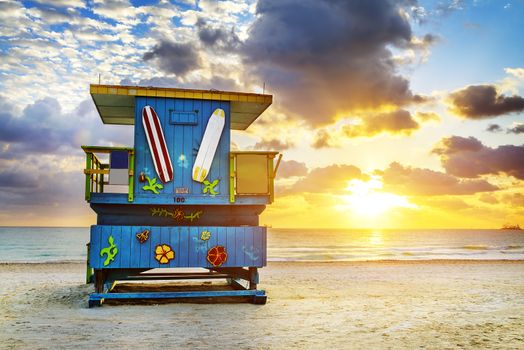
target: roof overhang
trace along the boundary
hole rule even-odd
[[[90,84],[90,93],[103,122],[105,124],[133,125],[135,118],[135,97],[140,96],[170,98],[179,98],[209,100],[230,101],[231,125],[231,129],[240,130],[244,130],[260,116],[272,103],[272,95],[208,90],[202,90],[171,88],[143,87],[133,86],[98,85]]]

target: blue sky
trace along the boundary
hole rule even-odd
[[[310,218],[318,216],[341,227],[379,225],[385,227],[425,226],[468,227],[490,227],[524,218],[524,171],[520,157],[524,151],[523,113],[524,77],[524,2],[515,0],[367,1],[282,0],[216,1],[41,0],[0,2],[0,225],[88,225],[95,217],[83,201],[82,180],[83,154],[79,145],[132,145],[132,131],[129,127],[103,126],[88,93],[90,83],[114,84],[185,87],[253,92],[262,92],[263,85],[275,97],[273,106],[262,116],[266,123],[256,123],[245,133],[232,133],[235,147],[246,149],[277,149],[285,153],[281,176],[276,183],[280,194],[274,206],[267,210],[262,220],[275,226],[319,225]],[[376,216],[364,217],[354,207],[357,189],[352,181],[361,181],[359,191],[376,200],[394,199],[378,220]],[[508,156],[509,164],[497,161]],[[54,179],[61,179],[59,192]],[[321,194],[311,188],[327,189]]]

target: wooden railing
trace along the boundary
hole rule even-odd
[[[113,147],[91,146],[82,146],[82,148],[86,154],[86,166],[84,170],[84,173],[86,177],[85,182],[85,197],[86,201],[90,201],[91,193],[104,193],[104,185],[108,184],[105,175],[109,175],[109,163],[102,163],[96,155],[96,153],[107,154],[113,151],[127,151],[129,156],[129,165],[128,169],[129,173],[128,192],[128,201],[132,202],[134,199],[134,149],[126,147]]]
[[[274,181],[282,156],[279,152],[269,151],[235,151],[230,153],[230,202],[234,204],[236,196],[249,195],[265,195],[269,196],[269,203],[274,202]],[[274,159],[279,155],[275,166]]]

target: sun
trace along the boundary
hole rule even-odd
[[[344,206],[356,214],[370,218],[378,217],[384,214],[394,208],[402,207],[407,208],[416,208],[416,205],[410,203],[406,197],[381,191],[383,184],[378,177],[372,177],[369,181],[364,181],[355,179],[350,181],[346,190],[350,192],[349,196],[344,194],[343,199],[346,203]]]

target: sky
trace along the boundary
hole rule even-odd
[[[510,0],[395,1],[381,0],[352,1],[330,0],[189,1],[59,0],[0,1],[0,226],[88,226],[97,220],[83,197],[85,155],[79,145],[128,146],[133,144],[132,127],[103,125],[88,92],[91,83],[210,89],[273,94],[275,103],[246,131],[232,131],[233,147],[243,150],[277,150],[285,154],[276,180],[276,201],[263,212],[260,223],[280,227],[386,228],[497,228],[504,224],[524,224],[524,10],[524,1]]]

